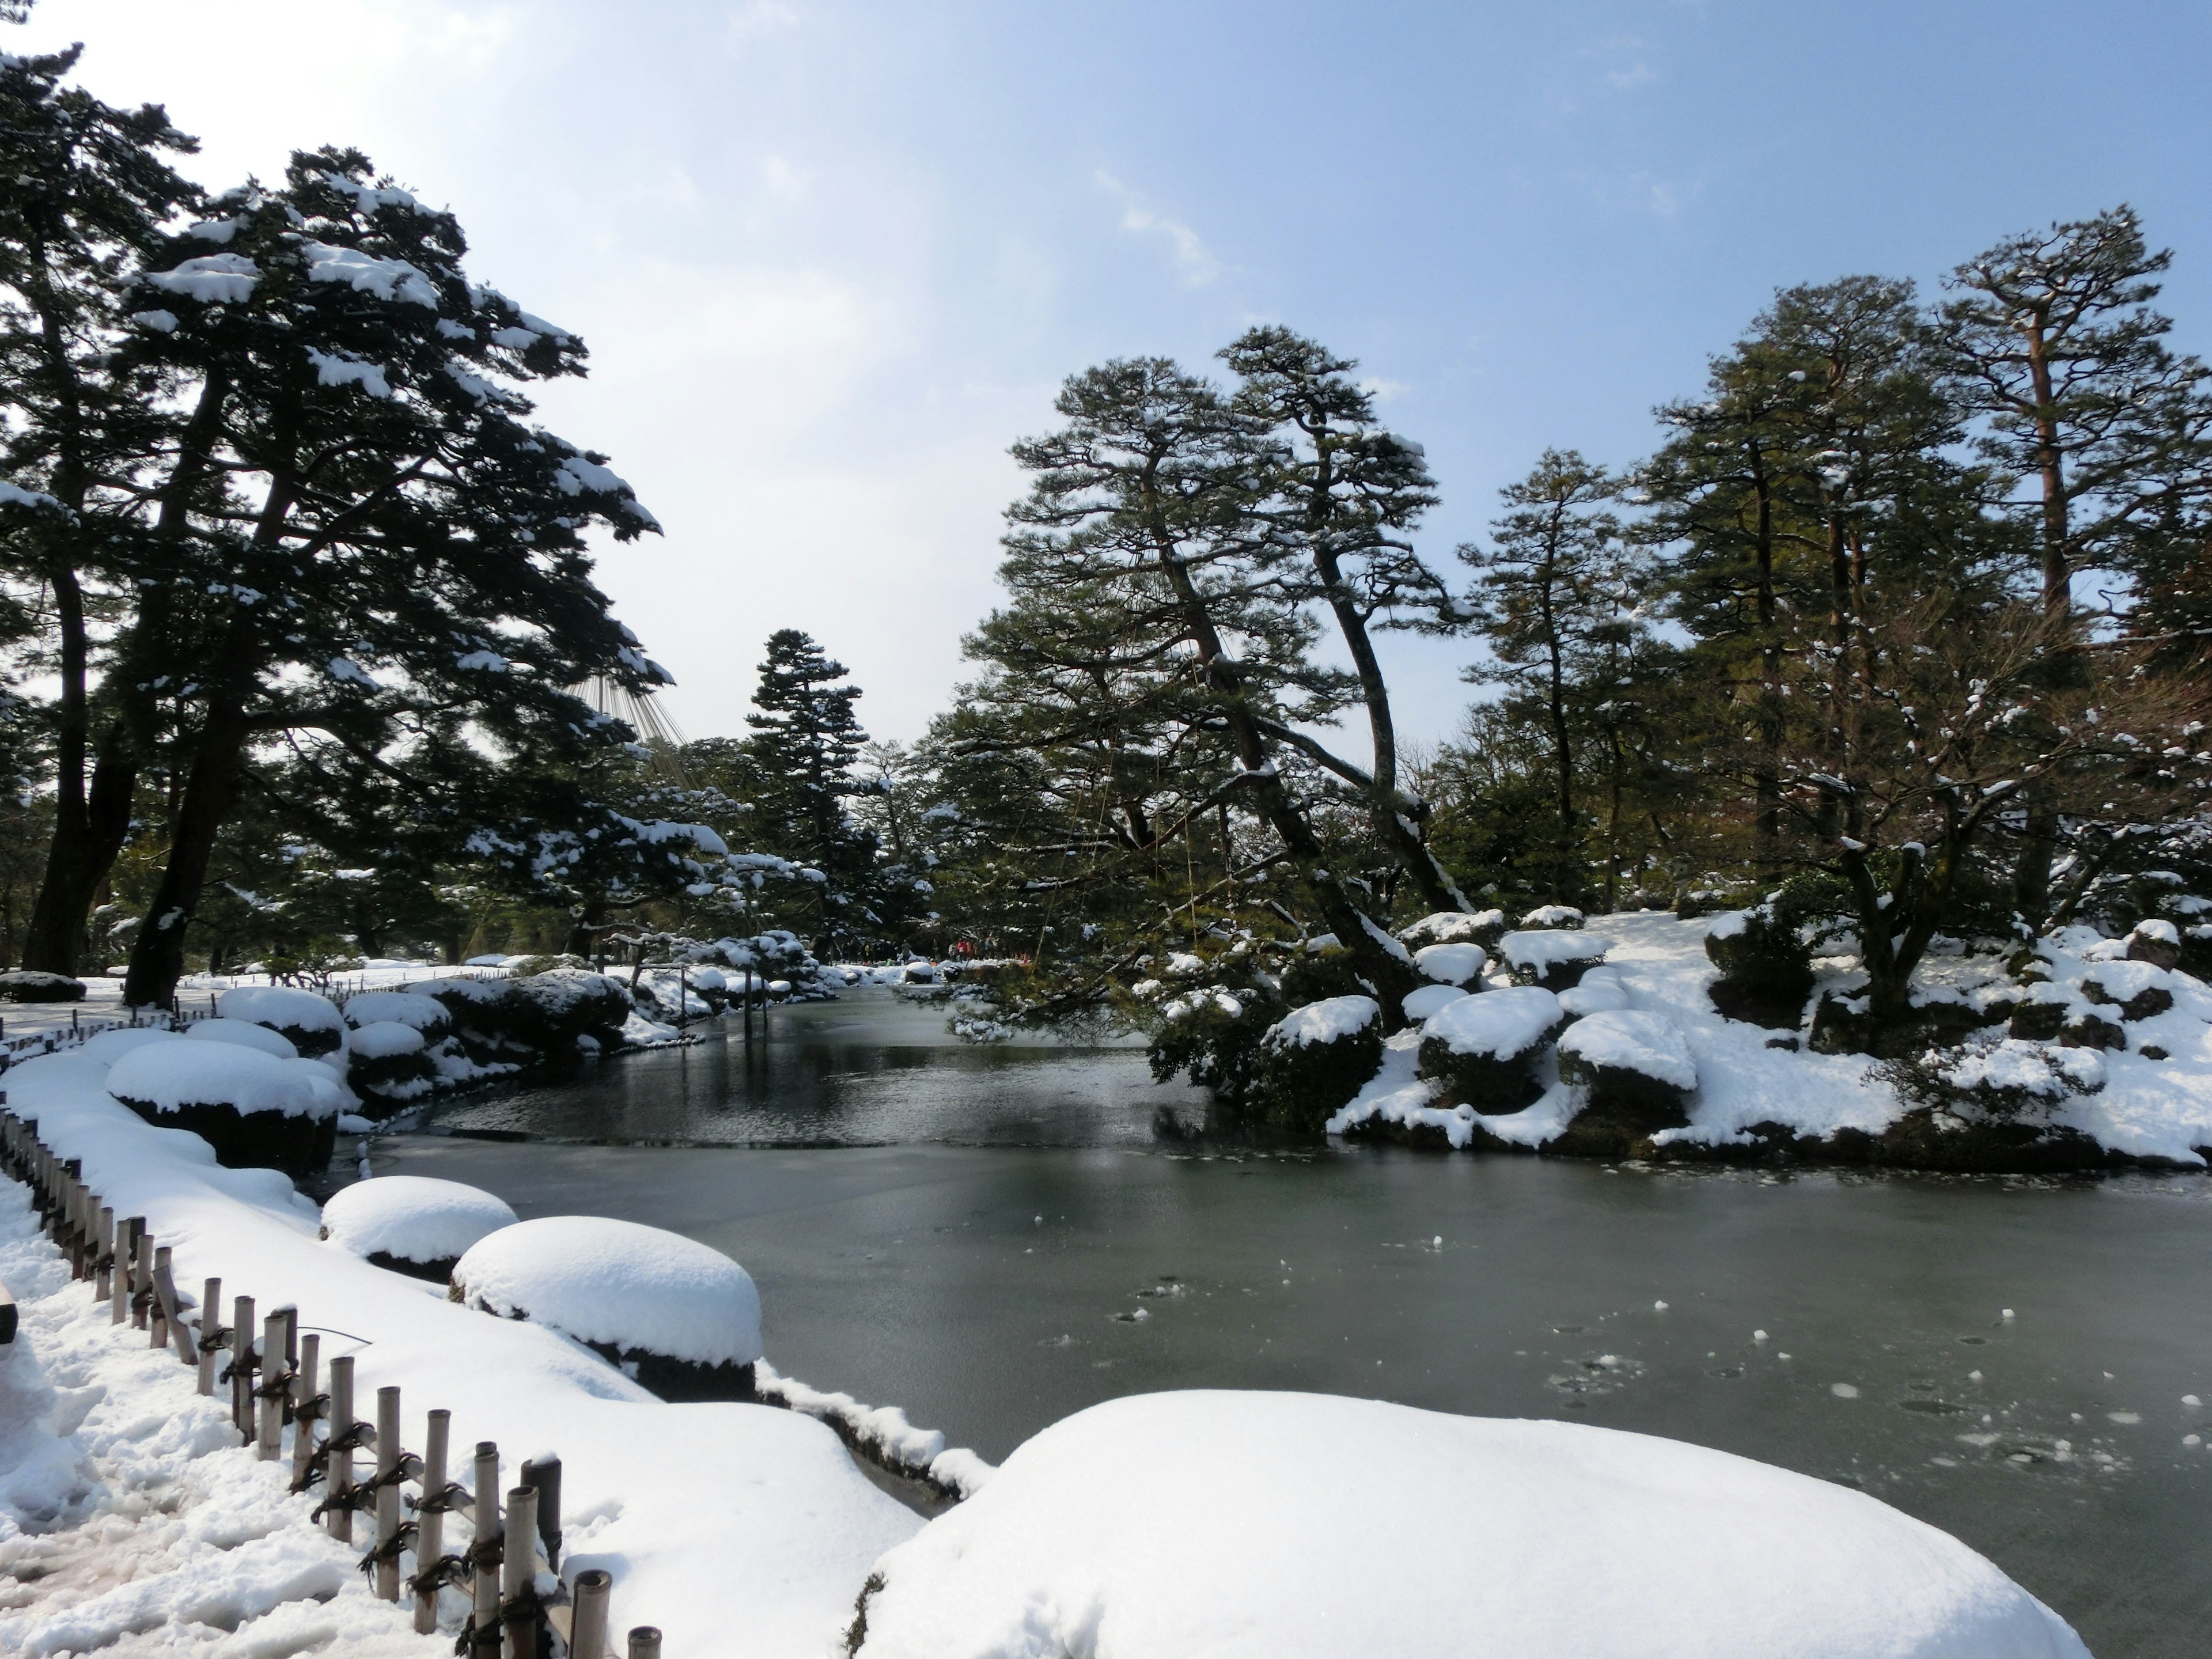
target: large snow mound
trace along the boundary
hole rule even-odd
[[[451,1022],[447,1010],[432,996],[411,992],[370,991],[359,993],[348,999],[344,1007],[344,1020],[357,1028],[386,1022],[400,1024],[422,1031],[442,1028]]]
[[[1423,1037],[1439,1040],[1452,1054],[1512,1059],[1535,1046],[1564,1017],[1556,994],[1540,987],[1514,987],[1455,1000],[1431,1016],[1423,1028]]]
[[[365,1060],[391,1058],[394,1056],[420,1053],[425,1046],[422,1032],[411,1024],[394,1020],[380,1020],[363,1024],[347,1033],[346,1051]]]
[[[181,1041],[181,1034],[158,1027],[122,1027],[99,1032],[86,1039],[79,1052],[106,1066],[136,1049],[155,1044]]]
[[[113,1063],[106,1074],[106,1089],[118,1100],[146,1104],[161,1112],[175,1112],[191,1105],[231,1106],[242,1115],[271,1111],[287,1116],[325,1117],[333,1111],[293,1060],[230,1043],[213,1041],[149,1045],[136,1048]]]
[[[1297,1008],[1268,1029],[1262,1042],[1271,1047],[1281,1048],[1332,1043],[1366,1030],[1380,1014],[1380,1005],[1372,998],[1362,995],[1348,995],[1322,1000]]]
[[[328,999],[313,992],[289,987],[239,987],[219,994],[216,1012],[222,1018],[306,1031],[343,1030],[343,1021],[336,1005]]]
[[[472,1304],[504,1316],[522,1316],[584,1341],[655,1353],[701,1364],[750,1364],[761,1358],[758,1291],[742,1267],[709,1247],[671,1232],[623,1220],[592,1217],[545,1217],[506,1227],[473,1244],[456,1266],[452,1277]]]
[[[1576,1424],[1465,1418],[1334,1396],[1205,1391],[1123,1397],[1065,1419],[1019,1448],[984,1489],[882,1558],[883,1588],[867,1602],[862,1659],[2087,1659],[2087,1650],[2063,1621],[1964,1544],[1862,1493],[1727,1454],[1669,1440]]]
[[[518,1224],[514,1210],[495,1195],[465,1183],[428,1177],[392,1176],[363,1180],[337,1192],[322,1206],[322,1224],[331,1243],[359,1257],[381,1254],[412,1262],[432,1262],[459,1257],[488,1235]]]
[[[249,1048],[284,1060],[299,1058],[297,1048],[280,1033],[258,1024],[218,1017],[189,1024],[183,1035],[192,1041],[222,1043]]]
[[[1626,1071],[1652,1079],[1684,1091],[1695,1090],[1698,1079],[1696,1065],[1682,1032],[1663,1016],[1650,1012],[1623,1008],[1592,1012],[1569,1026],[1557,1044],[1560,1054],[1577,1056],[1591,1066]]]
[[[1489,966],[1489,957],[1480,946],[1471,943],[1446,943],[1424,946],[1415,951],[1413,959],[1418,970],[1429,981],[1452,986],[1464,986],[1478,979]]]

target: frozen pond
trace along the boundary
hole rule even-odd
[[[455,1102],[427,1133],[379,1141],[380,1171],[441,1175],[490,1188],[523,1213],[611,1213],[679,1230],[738,1257],[761,1284],[770,1359],[789,1375],[889,1405],[996,1460],[1042,1425],[1103,1397],[1152,1389],[1217,1386],[1322,1389],[1483,1414],[1559,1416],[1686,1438],[1859,1486],[1979,1547],[2074,1622],[2100,1656],[2198,1655],[2212,1593],[2212,1453],[2185,1438],[2212,1429],[2184,1395],[2212,1398],[2212,1187],[2194,1176],[2073,1182],[1662,1170],[1375,1149],[1284,1152],[1163,1131],[1203,1123],[1197,1096],[1152,1085],[1131,1051],[973,1050],[944,1043],[942,1013],[868,999],[784,1012],[749,1063],[738,1037],[621,1060],[580,1083]]]

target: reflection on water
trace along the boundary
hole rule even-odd
[[[1465,1413],[1566,1418],[1692,1439],[1856,1486],[1967,1540],[2072,1620],[2106,1658],[2202,1653],[2203,1609],[2212,1605],[2212,1454],[2184,1438],[2212,1431],[2184,1395],[2212,1396],[2212,1199],[2200,1177],[2077,1182],[1673,1171],[1371,1149],[1279,1154],[1153,1136],[1159,1108],[1197,1120],[1196,1097],[1153,1086],[1127,1051],[993,1055],[931,1044],[943,1017],[926,1014],[872,1047],[854,1027],[879,1015],[850,1009],[753,1064],[714,1045],[620,1062],[574,1085],[465,1103],[442,1120],[591,1140],[647,1139],[691,1146],[510,1144],[411,1135],[379,1143],[378,1168],[462,1178],[502,1194],[521,1212],[618,1214],[688,1232],[743,1260],[762,1285],[770,1358],[808,1382],[893,1404],[994,1459],[1066,1413],[1121,1393],[1193,1385],[1323,1389]],[[746,1147],[761,1140],[893,1144]]]

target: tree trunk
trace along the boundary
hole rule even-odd
[[[58,821],[36,899],[25,944],[24,966],[43,971],[71,975],[78,973],[86,945],[87,917],[129,831],[137,774],[136,764],[120,756],[103,755],[94,767],[88,795],[79,803],[73,831]]]
[[[210,706],[174,818],[168,860],[135,942],[124,991],[125,1003],[133,1006],[168,1004],[184,969],[185,937],[204,888],[215,844],[234,799],[244,768],[249,727],[242,712],[232,705]]]

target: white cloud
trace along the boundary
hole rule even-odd
[[[1410,383],[1380,376],[1367,376],[1358,382],[1359,389],[1367,393],[1378,404],[1387,404],[1412,388]]]
[[[1094,175],[1098,185],[1123,204],[1121,228],[1141,234],[1157,234],[1168,242],[1177,273],[1187,286],[1200,287],[1211,283],[1220,274],[1221,266],[1198,234],[1185,223],[1155,213],[1137,194],[1105,169],[1098,169]]]
[[[1604,78],[1609,85],[1619,90],[1627,90],[1655,82],[1659,78],[1658,74],[1648,63],[1638,62],[1627,68],[1607,72]]]
[[[762,176],[770,193],[783,201],[798,201],[806,194],[808,177],[781,155],[769,155],[761,163]]]
[[[786,0],[750,0],[731,13],[724,31],[725,46],[733,53],[741,52],[748,43],[787,33],[798,27],[801,20],[798,10]]]

